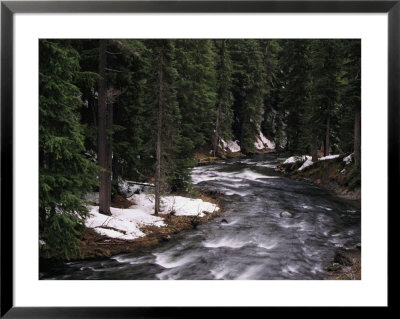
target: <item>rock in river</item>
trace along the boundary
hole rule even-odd
[[[289,212],[287,211],[284,211],[280,213],[280,217],[290,218],[294,216]]]

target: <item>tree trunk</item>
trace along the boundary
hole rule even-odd
[[[328,156],[329,155],[330,141],[330,118],[329,109],[328,107],[328,112],[326,120],[326,134],[324,144],[324,156]]]
[[[214,155],[214,157],[216,157],[218,149],[220,137],[220,125],[222,113],[222,94],[222,90],[220,86],[219,91],[219,101],[217,110],[216,123],[214,139],[213,145],[214,149],[213,151]],[[221,41],[220,53],[219,51],[221,61],[220,72],[223,72],[225,67],[225,40],[221,40],[222,42]],[[217,41],[219,40],[214,40]]]
[[[216,125],[214,137],[214,152],[214,156],[215,158],[218,150],[218,148],[220,135],[219,130],[220,132],[220,121],[222,105],[221,100],[218,105],[217,115],[216,120]]]
[[[112,134],[113,112],[113,105],[110,101],[106,104],[107,114],[106,128],[107,136],[107,143],[106,147],[107,161],[107,198],[109,199],[109,203],[111,202],[112,190],[112,161],[113,157],[112,146]]]
[[[110,206],[110,193],[108,189],[111,185],[110,180],[110,175],[107,171],[108,167],[107,142],[107,117],[106,94],[106,79],[105,75],[106,59],[106,40],[99,40],[100,44],[99,49],[99,73],[100,77],[99,81],[98,100],[98,160],[101,171],[99,175],[99,212],[106,215],[111,215]]]
[[[156,161],[155,184],[155,202],[154,215],[158,215],[160,208],[160,202],[161,180],[161,135],[162,127],[163,105],[163,53],[161,50],[160,54],[159,77],[159,92],[157,128],[157,134],[156,157]]]
[[[355,114],[354,129],[354,161],[356,166],[359,167],[361,164],[361,108],[359,104],[358,106],[356,106]]]
[[[312,161],[315,162],[318,160],[318,142],[315,140],[312,144],[312,154],[311,152],[312,157]]]

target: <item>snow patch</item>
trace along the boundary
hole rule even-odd
[[[327,156],[321,157],[317,160],[327,160],[337,158],[341,155],[329,155]]]
[[[99,206],[90,206],[90,216],[85,223],[87,227],[92,228],[98,233],[113,238],[117,238],[129,240],[145,236],[145,234],[139,228],[146,225],[165,226],[162,218],[150,215],[148,212],[143,211],[140,207],[130,208],[128,209],[110,208],[112,216],[107,216],[99,213]]]
[[[351,163],[352,162],[352,158],[353,154],[351,154],[343,158],[343,160],[346,164],[347,165]]]
[[[288,164],[298,162],[305,161],[307,160],[307,156],[305,155],[301,155],[303,156],[293,156],[286,159],[283,163],[284,164]]]
[[[275,149],[275,146],[276,148],[275,142],[272,141],[268,139],[264,136],[262,132],[260,132],[260,138],[263,143],[267,146],[267,148],[271,149]]]
[[[307,167],[312,165],[313,164],[312,159],[312,157],[310,156],[306,156],[306,160],[298,170],[299,171],[300,171]]]
[[[257,150],[262,150],[266,148],[271,149],[275,149],[276,146],[274,142],[266,138],[260,130],[259,136],[256,138],[256,142],[254,144]]]
[[[154,195],[144,194],[136,194],[128,198],[136,204],[127,209],[111,208],[112,216],[107,216],[99,213],[99,206],[90,206],[90,214],[85,223],[87,227],[92,228],[101,235],[105,235],[112,238],[117,238],[129,240],[145,236],[140,227],[151,225],[159,227],[166,226],[161,217],[152,215],[154,212]],[[211,213],[220,209],[217,205],[197,199],[195,199],[179,196],[167,196],[161,198],[161,214],[167,214],[173,211],[179,216],[205,216],[206,213]]]
[[[283,163],[284,164],[289,164],[299,162],[304,162],[300,168],[297,170],[300,171],[313,164],[312,157],[307,155],[303,155],[301,156],[293,156],[286,159]],[[320,161],[338,158],[341,155],[327,155],[329,156],[322,157],[318,159]]]
[[[220,140],[223,146],[224,151],[225,150],[229,150],[231,153],[240,152],[241,150],[241,149],[238,143],[240,141],[236,140],[234,141],[230,140],[226,142],[221,138],[221,140]]]

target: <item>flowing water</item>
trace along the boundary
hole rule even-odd
[[[337,199],[324,189],[315,185],[287,178],[275,171],[276,165],[283,159],[271,154],[265,154],[250,159],[232,160],[210,166],[196,167],[193,171],[193,182],[197,185],[222,192],[225,203],[225,213],[209,222],[199,226],[196,230],[187,230],[173,236],[171,240],[152,248],[129,254],[122,254],[103,260],[73,262],[49,272],[40,274],[40,279],[124,279],[197,279],[201,280],[222,279],[249,279],[260,280],[293,279],[322,279],[327,277],[326,266],[332,261],[335,250],[339,247],[351,248],[361,240],[361,226],[360,209],[352,203]],[[292,218],[279,217],[282,210],[292,213]]]

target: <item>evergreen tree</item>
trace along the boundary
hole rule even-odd
[[[264,135],[276,140],[278,146],[283,144],[283,123],[279,113],[281,106],[279,93],[282,86],[280,75],[279,55],[282,50],[278,40],[264,40],[262,44],[265,49],[263,60],[266,82],[264,98],[264,118],[261,127]]]
[[[283,40],[281,55],[279,61],[281,72],[282,83],[280,93],[280,99],[286,127],[287,146],[288,150],[296,154],[303,154],[308,151],[309,144],[306,120],[305,116],[307,112],[306,107],[308,94],[307,90],[309,81],[309,40]]]
[[[232,87],[232,63],[227,46],[227,40],[222,39],[220,40],[214,40],[216,56],[217,94],[217,103],[216,114],[215,129],[213,141],[213,151],[215,157],[216,155],[218,146],[221,138],[225,140],[230,140],[232,136],[233,110],[232,109],[233,102]]]
[[[191,186],[191,169],[195,164],[195,152],[208,152],[212,148],[215,155],[221,140],[238,139],[243,153],[255,152],[254,143],[260,131],[293,154],[312,154],[315,161],[322,144],[325,152],[346,153],[353,151],[357,171],[360,166],[361,101],[360,96],[361,72],[360,40],[257,40],[253,39],[179,40],[40,40],[40,125],[39,148],[40,155],[39,180],[40,238],[47,243],[41,246],[41,256],[47,258],[66,258],[78,252],[79,236],[87,211],[83,197],[88,191],[100,190],[100,212],[110,214],[111,195],[119,191],[118,183],[123,179],[155,182],[155,214],[160,212],[160,196],[165,193],[187,191]]]
[[[156,131],[155,142],[156,147],[155,150],[156,159],[155,166],[155,205],[154,212],[157,216],[160,210],[160,199],[161,193],[167,189],[168,185],[167,181],[170,174],[174,171],[171,165],[171,159],[177,158],[173,155],[177,152],[177,148],[180,138],[180,117],[175,88],[177,73],[174,61],[174,40],[149,40],[145,43],[152,53],[151,60],[153,68],[153,76],[149,82],[149,104],[153,106]]]
[[[323,136],[324,152],[324,156],[329,155],[330,146],[331,124],[338,98],[339,73],[342,61],[341,55],[339,51],[339,42],[336,40],[315,40],[311,42],[310,54],[311,56],[311,74],[312,80],[310,84],[310,91],[311,99],[310,103],[314,104],[315,110],[310,125],[317,125],[321,131],[319,135]]]
[[[86,216],[88,211],[84,204],[83,197],[95,184],[97,171],[96,167],[84,154],[84,127],[80,124],[79,110],[82,106],[81,93],[74,83],[79,75],[79,55],[70,45],[68,41],[56,40],[40,40],[39,81],[40,86],[39,99],[39,216],[40,237],[46,244],[41,246],[40,255],[45,258],[68,258],[79,251],[78,247],[80,226]]]
[[[230,48],[234,67],[233,78],[234,88],[233,86],[234,106],[234,133],[239,139],[241,144],[241,148],[244,153],[253,152],[255,148],[254,143],[260,131],[264,107],[263,103],[265,86],[265,78],[263,62],[263,49],[258,40],[229,40]]]
[[[111,162],[112,154],[112,105],[107,96],[107,82],[106,78],[107,58],[106,49],[107,51],[107,40],[101,39],[99,42],[99,73],[100,77],[99,81],[98,102],[98,156],[100,169],[101,169],[99,177],[100,184],[99,189],[99,212],[106,215],[111,215],[110,207],[111,201],[111,178],[112,160]]]
[[[341,99],[344,111],[341,123],[343,130],[341,135],[344,146],[343,148],[348,152],[352,149],[354,150],[354,161],[356,166],[360,166],[361,162],[361,44],[360,40],[345,40],[343,44],[343,49],[345,56],[343,83],[341,89]],[[353,140],[353,145],[350,144]]]
[[[211,40],[176,40],[176,67],[178,72],[177,83],[177,95],[180,112],[182,116],[182,137],[184,140],[185,151],[189,158],[193,156],[195,150],[200,148],[211,140],[213,130],[215,126],[216,83],[215,66],[215,55]]]

